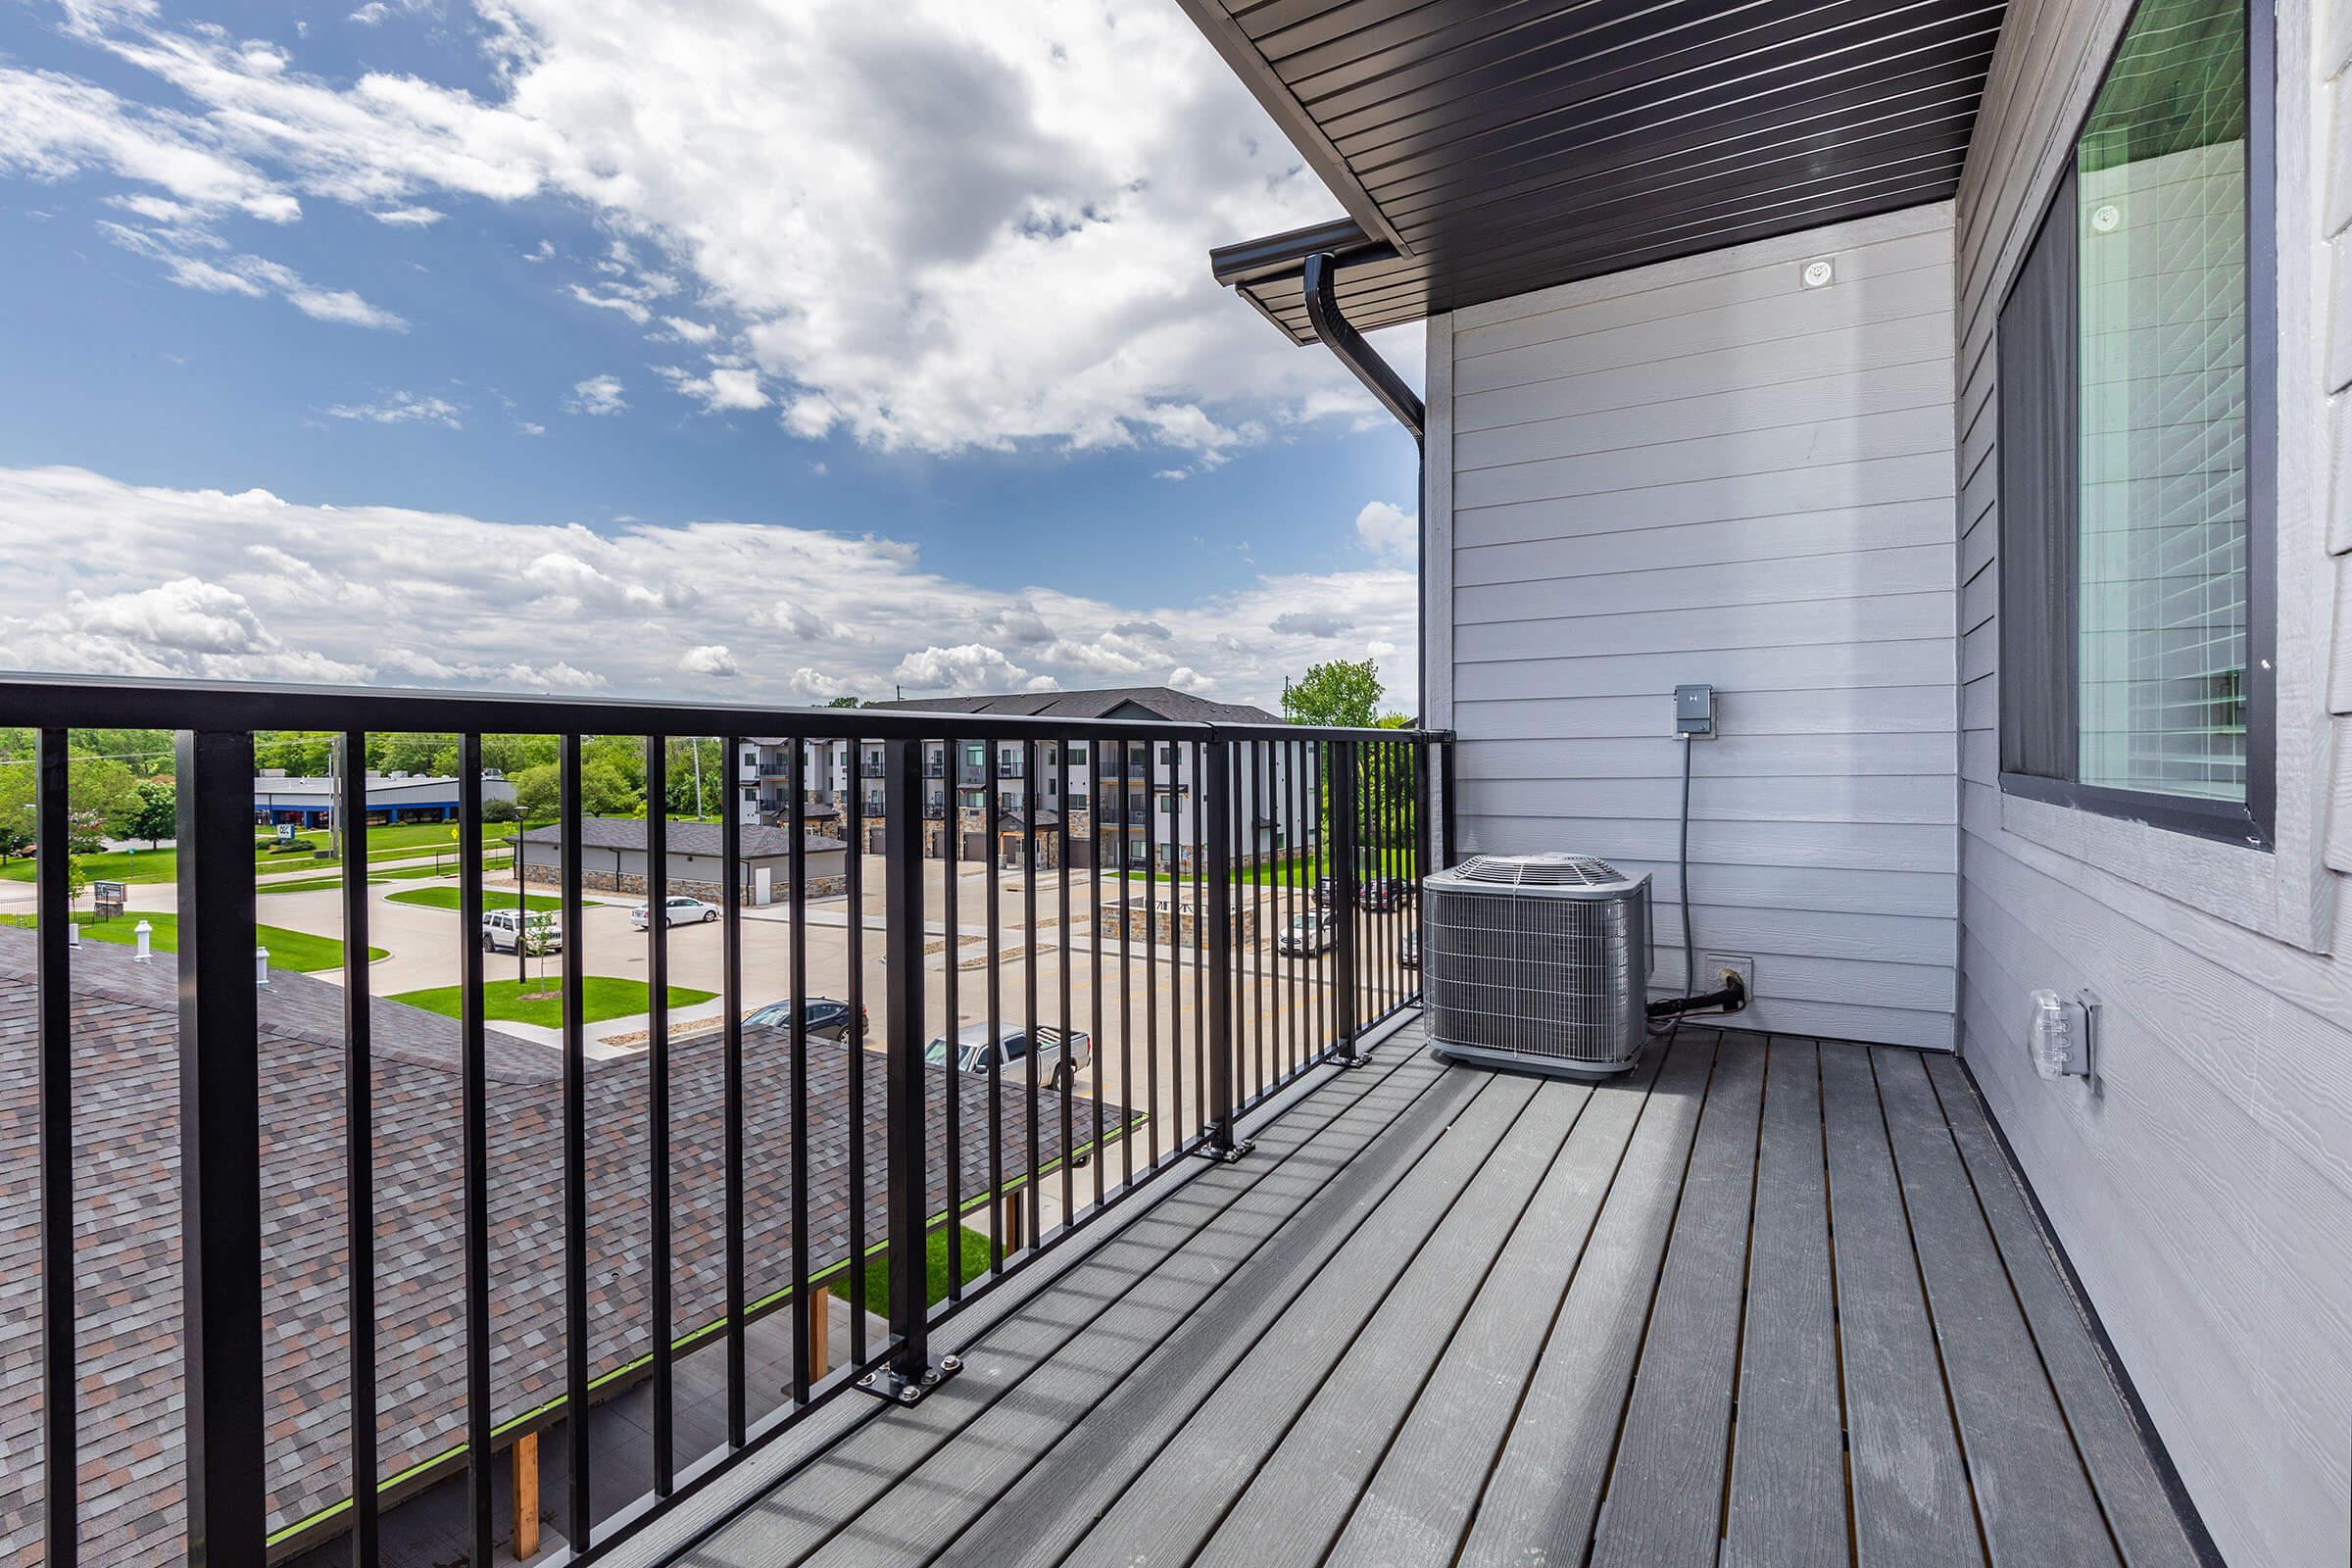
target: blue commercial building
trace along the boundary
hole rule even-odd
[[[367,779],[368,820],[371,823],[453,820],[458,816],[459,780],[454,776],[370,772]],[[255,820],[261,824],[291,824],[305,828],[323,828],[329,823],[335,781],[328,777],[289,776],[281,770],[268,770],[257,776],[255,786]],[[514,787],[494,769],[482,775],[483,802],[514,800]]]

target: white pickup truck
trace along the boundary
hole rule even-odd
[[[1058,1028],[1041,1024],[1030,1032],[1015,1025],[1000,1029],[993,1047],[986,1024],[972,1024],[960,1029],[954,1047],[954,1064],[962,1072],[986,1074],[994,1061],[1005,1082],[1026,1083],[1031,1069],[1026,1063],[1034,1042],[1037,1083],[1067,1091],[1078,1073],[1092,1063],[1092,1040],[1087,1032],[1074,1029],[1066,1034]],[[934,1066],[950,1060],[950,1043],[944,1038],[934,1038],[926,1050],[925,1060]]]

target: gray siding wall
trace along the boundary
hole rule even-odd
[[[2275,855],[2206,844],[2002,795],[1997,779],[1997,368],[1991,350],[1996,308],[2127,16],[2126,0],[2013,0],[1957,205],[1962,746],[1961,1045],[2219,1545],[2232,1564],[2340,1565],[2347,1560],[2348,1453],[2352,1453],[2352,962],[2327,953],[2341,886],[2325,864],[2352,870],[2352,804],[2339,796],[2328,855],[2330,712],[2352,715],[2352,683],[2339,661],[2329,700],[2330,599],[2352,578],[2352,241],[2351,0],[2282,3],[2278,18],[2278,824]],[[2022,1040],[2029,990],[2092,988],[2104,1000],[2101,1087],[2045,1083],[2031,1074]]]
[[[1691,893],[1703,979],[1708,952],[1754,958],[1755,1028],[1947,1049],[1954,1039],[1957,875],[1951,207],[1944,203],[1568,285],[1437,318],[1429,341],[1432,712],[1458,733],[1459,824],[1466,850],[1585,850],[1655,878],[1655,992],[1675,994],[1684,984],[1676,848],[1682,744],[1672,738],[1672,687],[1695,680],[1716,685],[1721,735],[1692,752]],[[1831,261],[1835,282],[1804,289],[1804,264]]]

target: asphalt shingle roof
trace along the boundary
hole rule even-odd
[[[985,713],[1077,719],[1123,717],[1151,717],[1172,722],[1242,723],[1281,723],[1279,716],[1250,705],[1215,702],[1164,686],[1075,691],[961,696],[873,703],[876,709],[926,711]]]
[[[184,1552],[175,974],[169,958],[142,966],[121,946],[85,943],[74,955],[76,1270],[83,1562],[104,1567],[176,1563]],[[274,972],[262,1003],[266,1352],[272,1530],[312,1518],[349,1494],[341,989],[302,975]],[[433,1460],[463,1442],[465,1353],[457,1024],[377,999],[374,1056],[379,1445],[385,1476]],[[563,1395],[561,1057],[554,1050],[491,1033],[493,1403],[502,1422]],[[0,928],[0,1568],[25,1568],[41,1559],[36,1003],[32,933]],[[642,1055],[587,1064],[592,1376],[648,1354],[646,1063]],[[681,1334],[719,1318],[724,1302],[721,1040],[716,1034],[672,1045],[673,1330]],[[863,1065],[867,1238],[887,1236],[883,1056],[810,1041],[810,1253],[818,1270],[848,1257],[850,1056]],[[790,1282],[788,1033],[746,1028],[747,1293],[757,1303]],[[961,1099],[964,1194],[986,1192],[986,1097]],[[932,1207],[944,1207],[945,1070],[929,1074]],[[1040,1091],[1042,1160],[1060,1157],[1059,1098]],[[1005,1149],[1026,1148],[1025,1093],[1003,1096]],[[1074,1106],[1082,1137],[1092,1107]]]

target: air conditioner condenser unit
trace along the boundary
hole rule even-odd
[[[1592,856],[1554,854],[1475,857],[1424,879],[1421,933],[1425,1027],[1434,1050],[1445,1059],[1553,1075],[1597,1078],[1625,1071],[1637,1063],[1647,1038],[1645,1006],[1650,946],[1649,878],[1628,876]]]

